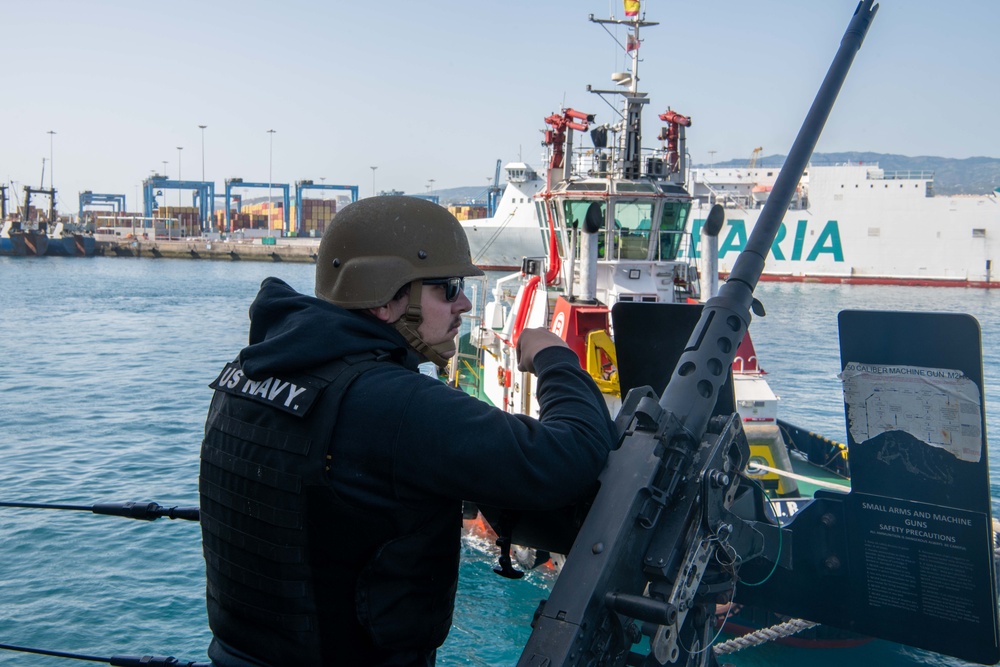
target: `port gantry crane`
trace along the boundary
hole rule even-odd
[[[104,205],[110,205],[114,206],[115,213],[123,213],[127,212],[126,197],[124,194],[112,194],[94,193],[91,191],[84,191],[79,193],[79,205],[78,220],[82,223],[84,219],[84,210],[86,206]]]
[[[155,174],[143,180],[144,206],[143,216],[147,218],[152,218],[153,206],[157,190],[175,189],[180,190],[194,190],[198,193],[199,209],[199,223],[203,232],[206,228],[206,223],[214,214],[214,198],[215,186],[214,182],[202,181],[174,180],[162,175]]]
[[[283,204],[283,230],[286,235],[289,231],[289,217],[290,189],[288,184],[272,183],[247,182],[240,178],[230,178],[225,180],[225,229],[227,233],[232,232],[231,209],[231,200],[232,196],[231,192],[234,187],[255,188],[276,188],[282,190]],[[269,218],[268,229],[271,229],[270,222],[270,209],[268,213]]]
[[[295,182],[296,227],[296,231],[300,236],[303,232],[302,207],[303,199],[302,194],[304,190],[310,189],[319,190],[345,190],[351,192],[351,203],[357,202],[359,197],[359,189],[357,185],[336,185],[316,184],[311,180],[300,180]]]

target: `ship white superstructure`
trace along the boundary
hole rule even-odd
[[[506,185],[493,217],[460,221],[468,237],[474,263],[483,268],[507,270],[520,267],[523,257],[544,257],[542,228],[537,221],[533,197],[545,188],[545,180],[533,168],[522,162],[513,162],[504,166]]]
[[[1000,252],[1000,198],[999,194],[935,196],[931,172],[889,172],[874,165],[850,164],[834,166],[812,166],[806,171],[766,261],[763,279],[846,283],[947,284],[981,286],[1000,282],[996,261]],[[726,223],[719,235],[719,271],[727,274],[755,225],[778,168],[693,168],[688,182],[695,200],[691,214],[693,249],[698,250],[701,228],[713,203],[722,204],[726,210]]]

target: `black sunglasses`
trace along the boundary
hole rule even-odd
[[[464,277],[450,277],[452,278],[425,279],[421,282],[425,285],[440,285],[445,287],[445,297],[447,302],[455,302],[464,288]]]

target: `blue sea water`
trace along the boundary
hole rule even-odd
[[[90,505],[99,502],[154,500],[163,505],[196,506],[199,445],[210,394],[207,384],[247,339],[247,309],[262,278],[275,274],[303,292],[311,292],[313,269],[311,265],[110,258],[0,258],[0,501]],[[164,519],[149,523],[77,512],[0,508],[0,643],[101,656],[156,654],[203,661],[209,638],[203,599],[204,574],[198,524]],[[759,356],[787,420],[842,442],[844,435],[836,314],[844,308],[968,312],[980,321],[983,333],[988,430],[999,433],[995,403],[1000,386],[1000,293],[981,290],[764,283],[756,291],[769,314],[751,324]],[[465,544],[454,628],[438,656],[441,667],[513,665],[529,633],[530,616],[551,585],[551,577],[538,571],[515,583],[492,574],[493,557],[472,539]],[[955,666],[963,662],[879,641],[863,648],[823,652],[772,646],[741,652],[728,660],[738,665],[842,665],[850,662]],[[66,664],[65,659],[0,651],[0,664],[38,666]],[[1000,463],[991,453],[994,513],[1000,496]]]

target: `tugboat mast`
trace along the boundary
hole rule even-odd
[[[587,91],[600,95],[620,95],[624,97],[625,103],[622,121],[615,126],[615,131],[620,135],[616,165],[615,176],[628,180],[638,179],[642,176],[641,159],[642,132],[641,127],[642,106],[649,103],[648,93],[639,93],[638,88],[639,77],[638,72],[639,62],[638,51],[640,43],[640,27],[657,26],[658,22],[648,22],[636,17],[629,19],[600,19],[590,15],[589,20],[594,23],[605,25],[623,25],[630,29],[624,49],[631,55],[631,71],[613,76],[621,85],[627,84],[627,90],[596,90],[588,85]]]

